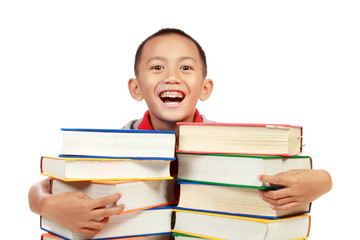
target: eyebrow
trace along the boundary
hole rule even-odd
[[[167,60],[163,57],[150,57],[152,58],[148,59],[147,63],[152,62],[150,61],[159,60],[163,61]]]
[[[146,62],[148,63],[154,60],[166,61],[167,59],[165,57],[161,57],[159,56],[157,57],[152,57]],[[181,57],[180,60],[180,61],[187,60],[191,60],[195,62],[196,63],[197,63],[196,59],[194,57],[188,56],[183,56],[185,57]]]

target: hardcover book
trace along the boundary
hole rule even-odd
[[[169,240],[170,236],[170,234],[150,234],[152,235],[134,237],[124,238],[110,238],[113,240]],[[41,240],[59,240],[64,239],[49,233],[43,233],[41,236]]]
[[[310,215],[302,215],[274,220],[255,218],[222,214],[217,214],[192,211],[177,209],[173,209],[176,213],[176,223],[173,232],[210,239],[246,240],[274,240],[305,239],[308,237],[310,228]]]
[[[184,234],[176,233],[173,232],[172,235],[173,236],[175,240],[198,240],[203,239],[205,238],[195,237],[197,236],[192,236]]]
[[[170,162],[174,159],[134,159],[112,158],[101,158],[79,157],[51,157],[43,156],[41,159],[41,173],[44,175],[59,179],[66,181],[104,180],[118,180],[141,179],[171,179],[170,172]]]
[[[182,122],[177,124],[179,125],[179,151],[193,151],[202,152],[225,153],[251,154],[254,155],[277,155],[286,156],[299,154],[302,150],[302,127],[300,126],[265,124],[215,123],[188,123]]]
[[[76,181],[66,182],[55,179],[51,179],[50,188],[50,192],[53,194],[57,194],[67,192],[82,192],[91,198],[100,198],[111,195],[118,192],[122,195],[115,205],[125,204],[125,208],[122,214],[151,208],[152,208],[176,203],[174,193],[174,180],[166,180],[124,181],[88,181],[90,182],[82,181]]]
[[[151,158],[174,158],[175,142],[175,138],[176,132],[172,131],[161,131],[139,130],[127,130],[105,129],[87,129],[61,128],[63,137],[62,144],[62,150],[61,155],[82,155],[86,156],[129,157],[142,158],[140,157]]]
[[[108,222],[105,226],[96,236],[90,239],[109,239],[116,238],[135,237],[153,235],[170,234],[171,228],[171,223],[172,207],[160,207],[162,208],[157,208],[129,213],[117,215],[110,217]],[[48,219],[41,217],[41,228],[46,231],[62,238],[65,239],[81,240],[86,239],[82,234],[75,233],[59,224]]]
[[[270,207],[270,204],[259,198],[259,189],[270,189],[272,188],[260,187],[246,187],[224,184],[210,184],[187,181],[179,181],[180,187],[180,196],[178,208],[189,209],[195,209],[199,211],[241,215],[245,216],[262,218],[275,219],[292,215],[297,215],[310,212],[310,204],[293,209],[281,211],[275,210]]]
[[[259,181],[257,177],[261,174],[275,175],[279,173],[295,169],[312,169],[312,161],[310,156],[293,156],[289,157],[271,156],[236,155],[220,154],[208,154],[184,152],[177,152],[179,168],[178,171],[178,178],[181,179],[193,181],[200,181],[218,183],[222,183],[240,185],[261,187],[262,186],[270,186]]]

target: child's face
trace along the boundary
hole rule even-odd
[[[145,99],[149,109],[151,121],[155,129],[164,130],[168,130],[169,126],[173,126],[177,122],[182,121],[193,122],[197,100],[205,100],[210,96],[213,85],[211,79],[205,79],[203,65],[196,45],[189,39],[180,35],[174,34],[169,34],[156,37],[148,41],[144,46],[138,66],[138,70],[137,79],[129,79],[129,90],[134,99],[139,100]]]

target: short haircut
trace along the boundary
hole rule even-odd
[[[142,53],[143,48],[146,43],[150,40],[158,36],[166,35],[171,34],[177,34],[185,37],[192,41],[196,46],[198,50],[203,66],[203,73],[205,77],[207,74],[207,69],[206,56],[204,51],[198,42],[189,35],[183,31],[179,29],[173,28],[163,28],[150,36],[143,41],[139,46],[136,52],[135,58],[134,69],[135,75],[139,74],[138,73],[138,66]]]

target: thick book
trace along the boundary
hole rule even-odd
[[[310,224],[310,215],[301,215],[287,218],[283,218],[274,220],[230,215],[209,213],[177,209],[173,209],[176,213],[176,223],[173,232],[210,239],[246,240],[274,240],[305,239],[309,236]]]
[[[44,175],[59,179],[66,181],[104,180],[118,180],[141,179],[171,179],[170,172],[170,162],[174,159],[134,159],[112,158],[69,157],[53,157],[41,156],[41,173]]]
[[[214,153],[230,153],[260,155],[277,155],[286,156],[299,154],[302,150],[302,126],[262,124],[218,123],[188,123],[182,122],[177,125],[179,125],[179,151],[213,152]]]
[[[273,175],[294,169],[312,169],[312,161],[310,156],[291,156],[287,157],[275,156],[234,155],[224,154],[211,154],[178,152],[178,178],[185,180],[232,184],[257,187],[268,186],[269,185],[258,180],[258,176],[262,174]]]
[[[171,234],[171,225],[172,207],[160,207],[162,208],[157,208],[112,216],[109,219],[109,221],[99,233],[91,239],[109,239],[116,238],[135,237],[151,235]],[[82,240],[85,239],[84,235],[74,232],[51,220],[41,217],[41,229],[64,239]]]
[[[124,238],[112,238],[112,240],[169,240],[170,236],[170,234],[153,234],[151,235],[143,236]],[[41,240],[59,240],[64,239],[49,233],[43,233],[41,236]]]
[[[289,210],[279,211],[271,208],[270,204],[259,198],[259,193],[257,188],[253,188],[222,184],[209,184],[187,181],[179,181],[180,187],[180,196],[178,208],[191,209],[195,209],[199,211],[223,213],[228,214],[236,214],[251,217],[274,219],[307,213],[310,211],[310,204]]]
[[[80,155],[89,156],[112,157],[132,157],[139,158],[143,157],[148,158],[173,158],[174,156],[176,131],[162,131],[140,130],[128,130],[106,129],[90,129],[68,128],[62,128],[62,146],[61,155]]]
[[[163,206],[176,203],[174,193],[174,180],[156,180],[134,181],[88,181],[90,182],[82,181],[75,181],[67,182],[55,179],[51,179],[50,188],[50,192],[53,194],[57,194],[67,192],[82,192],[91,198],[100,198],[111,195],[118,192],[123,196],[117,201],[116,205],[125,204],[125,208],[122,214],[157,207]]]

